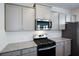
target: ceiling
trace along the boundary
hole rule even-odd
[[[79,3],[38,3],[41,4],[49,6],[53,6],[62,8],[69,9],[75,9],[79,8]],[[20,5],[33,7],[34,3],[14,3]]]
[[[44,3],[49,6],[54,6],[67,9],[75,9],[79,8],[79,3],[47,3],[49,4]]]

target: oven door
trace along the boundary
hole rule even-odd
[[[53,46],[51,47],[50,47],[38,49],[37,55],[40,56],[55,56],[56,54],[56,48],[57,47]]]

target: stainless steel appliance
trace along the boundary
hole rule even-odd
[[[34,38],[34,41],[37,45],[37,55],[40,56],[55,56],[56,54],[56,50],[55,52],[56,48],[55,45],[57,44],[55,42],[51,40],[46,37],[43,38]]]
[[[73,22],[75,23],[71,22],[67,22],[65,26],[66,26],[64,31],[63,29],[62,32],[62,37],[63,37],[67,38],[72,39],[71,42],[71,56],[79,56],[79,22]]]
[[[52,21],[47,20],[45,19],[46,20],[42,19],[36,19],[35,24],[35,30],[50,30],[52,27]]]

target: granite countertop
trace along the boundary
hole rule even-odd
[[[1,51],[0,52],[1,53],[12,51],[20,49],[29,48],[37,46],[33,41],[25,41],[25,42],[13,43],[9,44]]]
[[[55,38],[49,38],[52,40],[56,42],[62,42],[68,40],[72,40],[68,38],[65,38],[57,37]]]
[[[23,41],[25,42],[13,43],[9,44],[1,51],[0,52],[1,53],[3,53],[16,50],[27,48],[29,48],[37,46],[34,42],[35,41]],[[56,42],[62,42],[67,40],[71,40],[72,39],[58,37],[56,38],[48,38]]]

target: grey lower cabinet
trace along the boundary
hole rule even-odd
[[[67,40],[62,42],[57,42],[56,45],[56,56],[69,56],[71,53],[71,40]]]
[[[7,52],[5,53],[1,53],[0,56],[37,56],[37,47],[30,47],[32,48],[27,48],[14,51]]]
[[[31,47],[33,48],[28,49],[30,48],[27,49],[23,49],[22,52],[22,56],[36,56],[37,54],[37,48],[35,47]]]
[[[21,55],[24,56],[37,56],[37,53],[34,51],[32,52]]]
[[[64,47],[64,56],[65,56],[71,55],[71,40],[67,40],[66,42],[65,40]]]
[[[63,56],[64,54],[64,42],[57,42],[56,45],[56,56]]]
[[[19,50],[17,51],[12,51],[4,53],[1,53],[0,56],[20,56],[20,52],[22,51]]]

